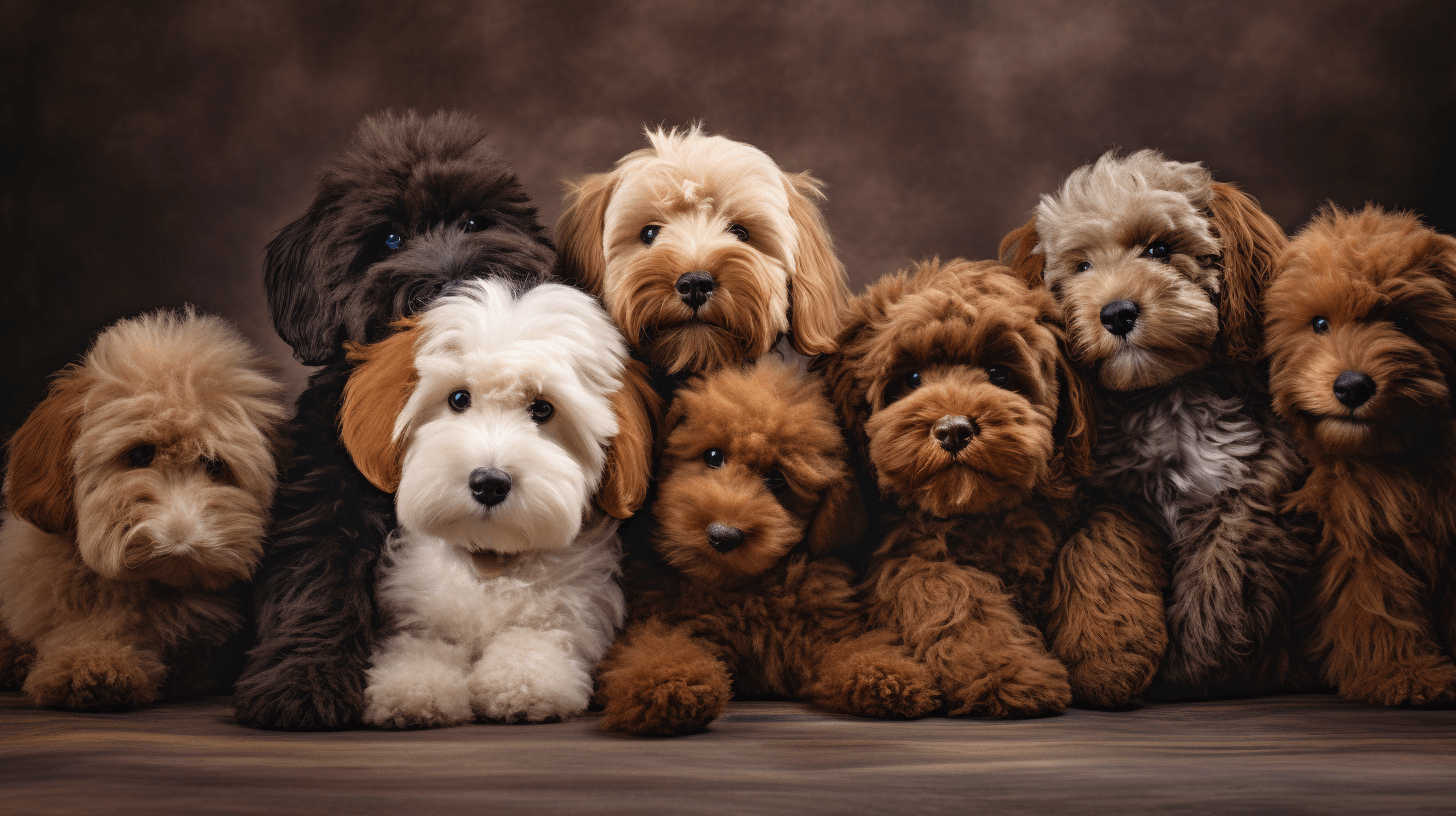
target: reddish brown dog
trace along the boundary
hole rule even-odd
[[[1456,383],[1456,240],[1423,227],[1415,216],[1369,208],[1357,213],[1326,209],[1299,234],[1280,258],[1277,276],[1268,292],[1266,338],[1275,408],[1294,425],[1302,451],[1314,472],[1291,498],[1292,510],[1315,513],[1322,523],[1308,612],[1314,629],[1306,651],[1318,661],[1323,677],[1347,698],[1380,705],[1446,703],[1456,700],[1456,576],[1451,549],[1456,530],[1456,421],[1451,387]]]
[[[733,693],[803,699],[835,711],[872,717],[915,717],[931,712],[939,704],[931,676],[883,631],[869,631],[863,608],[854,595],[852,568],[825,553],[857,539],[864,522],[856,486],[846,462],[847,447],[818,381],[781,362],[767,358],[745,369],[725,369],[689,382],[676,395],[664,423],[658,495],[650,517],[651,550],[629,554],[626,569],[630,625],[601,666],[598,690],[605,729],[636,734],[677,734],[700,730],[719,715]]]
[[[1061,711],[1073,697],[1064,658],[1078,681],[1078,696],[1106,704],[1122,703],[1149,683],[1165,645],[1160,590],[1163,579],[1146,529],[1120,510],[1079,502],[1078,481],[1086,474],[1094,427],[1087,391],[1068,365],[1054,301],[1044,290],[1030,290],[1004,266],[958,260],[926,262],[878,281],[851,304],[839,351],[824,359],[835,401],[884,499],[893,503],[867,577],[874,624],[892,629],[933,670],[950,715],[1031,715]],[[1040,625],[1052,632],[1055,657],[1046,647]]]

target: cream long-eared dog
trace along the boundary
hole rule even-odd
[[[369,668],[364,722],[385,727],[440,726],[480,719],[542,721],[581,713],[591,697],[593,671],[623,620],[626,608],[617,578],[620,551],[615,521],[593,505],[618,423],[614,402],[626,367],[626,346],[604,311],[586,293],[551,283],[518,292],[504,281],[488,280],[457,285],[420,316],[398,322],[399,332],[377,343],[352,349],[359,365],[349,378],[341,414],[342,436],[361,472],[381,489],[395,493],[399,525],[388,542],[375,591],[387,626]]]
[[[80,709],[118,709],[146,705],[166,696],[227,690],[240,667],[247,584],[261,558],[267,513],[277,482],[275,456],[286,411],[272,368],[225,319],[195,313],[190,307],[121,320],[100,334],[81,362],[58,373],[45,397],[10,441],[5,481],[7,504],[0,540],[0,689],[19,685],[35,704]]]

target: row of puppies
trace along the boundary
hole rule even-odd
[[[366,133],[362,134],[358,149],[326,174],[321,181],[320,198],[310,213],[279,237],[270,248],[269,283],[270,301],[275,307],[275,322],[283,335],[293,341],[302,359],[330,363],[314,381],[315,388],[300,401],[300,421],[296,426],[297,436],[314,447],[302,467],[296,465],[292,473],[284,477],[285,484],[298,484],[293,503],[283,507],[293,513],[288,520],[295,524],[289,534],[297,534],[296,544],[307,544],[311,532],[318,532],[324,522],[340,520],[319,515],[318,502],[321,494],[331,494],[328,498],[331,507],[345,506],[335,500],[351,492],[367,501],[346,511],[351,514],[340,533],[327,535],[322,547],[312,548],[293,547],[282,560],[291,562],[295,568],[281,571],[286,574],[282,586],[260,592],[260,601],[265,609],[273,603],[275,610],[286,609],[289,603],[297,602],[306,613],[311,608],[316,614],[291,620],[274,615],[272,621],[265,615],[261,647],[255,654],[253,676],[260,670],[279,668],[273,679],[281,674],[288,683],[273,688],[271,699],[260,701],[261,713],[284,714],[282,718],[269,721],[265,718],[254,720],[257,724],[269,724],[290,727],[313,727],[330,724],[318,718],[342,714],[345,720],[335,720],[332,724],[347,722],[352,707],[361,701],[348,696],[351,691],[362,691],[357,682],[362,675],[362,669],[357,677],[348,670],[331,674],[313,670],[334,665],[347,669],[360,667],[359,645],[368,645],[373,633],[365,619],[370,608],[367,577],[358,583],[363,584],[364,604],[359,603],[361,590],[345,591],[329,594],[341,578],[359,574],[359,568],[377,557],[377,547],[368,543],[376,537],[382,542],[382,528],[388,529],[389,513],[381,509],[380,496],[383,492],[374,493],[360,488],[358,474],[350,475],[349,468],[341,467],[337,456],[319,448],[319,440],[328,441],[330,434],[318,435],[320,421],[331,413],[330,405],[337,405],[336,398],[341,387],[341,375],[347,373],[347,366],[335,367],[340,363],[332,362],[338,353],[329,351],[340,337],[358,339],[386,329],[390,315],[415,309],[451,275],[468,276],[479,274],[498,274],[521,279],[535,280],[542,278],[539,261],[544,242],[530,215],[517,185],[498,185],[492,195],[500,197],[489,201],[491,208],[451,210],[449,202],[424,200],[435,207],[422,207],[416,204],[418,212],[390,213],[391,220],[374,227],[372,232],[343,229],[353,220],[380,220],[377,201],[389,200],[390,193],[403,197],[403,190],[381,190],[370,187],[370,183],[379,184],[379,174],[373,171],[393,168],[390,162],[403,162],[421,170],[429,169],[430,173],[420,173],[427,179],[431,173],[448,175],[452,173],[478,182],[497,181],[501,170],[498,159],[489,153],[487,148],[480,155],[479,139],[471,140],[471,123],[459,117],[443,116],[425,120],[411,118],[377,120],[366,126]],[[1155,559],[1137,555],[1148,547],[1128,546],[1123,552],[1100,545],[1074,547],[1069,544],[1063,550],[1053,574],[1053,597],[1074,597],[1080,594],[1089,600],[1089,604],[1072,604],[1067,608],[1097,610],[1097,615],[1080,614],[1069,616],[1068,621],[1049,624],[1048,628],[1053,631],[1053,642],[1072,647],[1072,659],[1067,662],[1072,666],[1073,688],[1086,699],[1100,701],[1098,687],[1113,689],[1110,697],[1115,698],[1125,693],[1125,688],[1137,686],[1140,681],[1135,676],[1142,668],[1131,668],[1133,679],[1128,681],[1128,668],[1120,664],[1129,661],[1125,653],[1133,652],[1130,664],[1146,665],[1149,661],[1147,652],[1156,652],[1159,645],[1155,620],[1147,612],[1148,607],[1157,605],[1148,601],[1150,593],[1136,581],[1124,582],[1110,570],[1099,568],[1104,562],[1120,570],[1138,573],[1137,569],[1128,570],[1127,565],[1143,564],[1142,574],[1156,586],[1157,582]],[[1223,313],[1223,294],[1227,291],[1231,295],[1240,291],[1240,281],[1246,280],[1249,269],[1256,269],[1257,265],[1239,264],[1239,257],[1268,257],[1271,253],[1257,251],[1261,245],[1259,231],[1229,229],[1215,230],[1207,225],[1212,220],[1204,215],[1203,205],[1215,199],[1195,184],[1185,189],[1169,192],[1148,181],[1135,179],[1130,191],[1123,198],[1132,204],[1131,216],[1141,205],[1161,203],[1171,208],[1174,218],[1166,219],[1170,238],[1179,229],[1186,228],[1196,232],[1201,218],[1206,232],[1218,238],[1220,254],[1215,256],[1195,254],[1199,246],[1195,240],[1186,247],[1173,246],[1164,240],[1160,249],[1154,244],[1139,244],[1145,239],[1107,232],[1099,237],[1093,229],[1082,239],[1095,247],[1105,246],[1124,252],[1133,252],[1132,258],[1141,258],[1145,251],[1148,259],[1178,270],[1188,280],[1196,282],[1212,303],[1216,297],[1220,300],[1218,322],[1229,323],[1237,322]],[[669,344],[663,348],[689,348],[720,345],[732,349],[743,341],[741,334],[713,331],[711,325],[704,327],[713,314],[703,309],[716,295],[720,304],[731,301],[728,289],[720,287],[717,291],[705,290],[700,277],[695,284],[688,271],[674,277],[669,302],[674,295],[681,306],[677,312],[664,308],[660,310],[660,324],[668,329],[679,327],[681,336],[691,338],[691,342],[679,340],[676,345]],[[677,186],[686,194],[676,197],[669,196],[659,199],[674,205],[661,212],[661,218],[666,224],[647,224],[637,232],[637,241],[644,247],[651,247],[660,233],[675,231],[662,229],[672,224],[674,218],[713,224],[714,217],[722,220],[728,225],[721,232],[732,236],[733,240],[753,247],[748,229],[736,221],[747,220],[753,212],[738,199],[739,212],[717,212],[714,208],[732,196],[690,198],[687,194],[691,185],[684,183]],[[1239,619],[1248,617],[1232,604],[1221,603],[1218,597],[1201,596],[1195,591],[1181,596],[1196,599],[1184,605],[1199,614],[1186,617],[1197,625],[1181,627],[1174,625],[1175,639],[1190,634],[1216,646],[1225,629],[1237,635]],[[1109,314],[1105,306],[1097,311],[1099,322],[1106,333],[1121,339],[1119,349],[1133,348],[1136,353],[1131,356],[1138,360],[1141,351],[1150,348],[1155,349],[1167,339],[1156,332],[1138,334],[1138,312],[1128,315],[1125,305],[1120,312],[1115,308]],[[1177,546],[1172,550],[1180,556],[1174,564],[1174,589],[1171,595],[1170,612],[1179,605],[1178,563],[1185,562],[1193,568],[1186,570],[1195,578],[1185,586],[1200,590],[1199,575],[1207,582],[1223,568],[1218,559],[1218,547],[1210,548],[1211,556],[1183,559]],[[1023,232],[1022,240],[1008,241],[1011,251],[1008,256],[1014,267],[1025,274],[1025,261],[1041,264],[1036,270],[1042,281],[1051,282],[1050,266],[1046,262],[1047,245],[1039,237],[1036,241],[1024,240],[1029,236]],[[815,238],[808,250],[799,245],[791,255],[779,254],[776,258],[776,275],[770,276],[770,282],[777,280],[787,283],[789,269],[799,267],[793,263],[803,257],[826,254],[831,261],[833,257],[820,223],[821,234]],[[1137,535],[1118,535],[1119,532],[1136,531],[1137,526],[1120,517],[1115,501],[1105,511],[1092,516],[1105,519],[1099,524],[1110,529],[1113,534],[1096,539],[1104,544],[1110,540],[1137,541]],[[1100,635],[1097,627],[1091,627],[1092,637],[1077,636],[1090,619],[1103,618],[1116,622],[1110,629],[1119,632],[1132,632],[1135,636],[1118,639],[1099,640]],[[594,234],[590,227],[598,214],[602,217],[601,252],[604,262],[611,253],[606,236],[610,234],[605,228],[607,212],[611,211],[611,195],[601,207],[586,208],[589,234]],[[618,304],[630,304],[626,308],[644,309],[656,292],[647,288],[640,289],[640,300],[631,300],[635,290],[629,285],[618,289],[626,294],[617,300]],[[361,266],[369,275],[368,285],[342,279],[334,272],[340,265]],[[1208,484],[1196,485],[1197,479],[1173,478],[1168,481],[1176,491],[1197,497],[1199,490],[1206,490]],[[1050,234],[1055,232],[1056,219],[1039,213],[1038,221],[1031,228],[1030,236],[1035,236],[1038,228]],[[642,350],[654,339],[653,324],[643,325],[643,331],[633,338],[633,345]],[[1117,382],[1099,383],[1095,391],[1097,397],[1110,402],[1117,388]],[[1276,626],[1287,625],[1287,616],[1271,615],[1261,608],[1256,616],[1262,624],[1271,622]],[[757,301],[746,297],[739,297],[734,308],[725,310],[731,315],[755,308]],[[622,262],[602,265],[601,285],[613,277],[613,271],[625,268]],[[1209,685],[1208,681],[1195,676],[1191,684],[1186,677],[1180,679],[1175,676],[1173,685]],[[567,217],[559,230],[564,246],[568,243],[566,237],[572,232],[571,219]],[[1166,516],[1166,505],[1160,508],[1153,502],[1147,502],[1154,507],[1146,515],[1156,523],[1160,509]],[[1105,173],[1107,183],[1114,192],[1119,182],[1119,173]],[[467,197],[473,188],[468,184],[457,184],[452,192]],[[1239,304],[1238,309],[1249,309],[1249,298],[1229,296],[1228,300]],[[1066,299],[1055,285],[1052,292],[1063,299],[1063,306],[1070,309],[1080,301]],[[740,351],[719,355],[723,359],[742,359],[752,354]],[[1091,260],[1082,259],[1075,263],[1077,274],[1088,272],[1082,265],[1091,266]],[[657,358],[659,369],[672,369],[672,365],[662,365],[663,360],[670,362],[677,354]],[[240,716],[249,710],[247,694],[240,696]],[[1069,319],[1075,345],[1087,338],[1078,338],[1076,322]],[[1275,667],[1289,664],[1287,655],[1280,656],[1276,649]],[[1103,202],[1110,214],[1121,212],[1114,205],[1118,202],[1115,198],[1110,202]],[[279,657],[279,650],[267,648],[270,641],[283,648],[282,660],[274,661],[269,658]],[[785,210],[779,213],[790,217],[777,220],[780,224],[794,222],[793,215]],[[1167,490],[1167,486],[1154,486],[1153,490],[1143,490],[1148,495],[1159,496],[1158,490]],[[1136,617],[1138,625],[1129,628],[1121,617]],[[378,248],[372,245],[358,246],[350,243],[362,240],[379,243]],[[1090,206],[1083,208],[1089,211],[1097,206],[1098,196],[1090,196]],[[1258,210],[1249,203],[1247,220],[1252,220]],[[797,228],[792,231],[796,237],[813,234],[811,229],[800,232]],[[1241,672],[1220,671],[1223,681]],[[1443,563],[1437,563],[1430,574],[1440,576]],[[624,509],[621,503],[614,504],[609,496],[605,505],[614,505],[620,513]],[[1111,597],[1115,603],[1097,603],[1099,598]],[[952,438],[964,433],[965,425],[960,432],[950,428]],[[1096,369],[1102,364],[1094,358],[1089,367]],[[749,275],[743,279],[751,283],[762,281]],[[1257,558],[1250,561],[1256,567],[1265,566]],[[400,249],[412,249],[422,248],[418,255]],[[627,258],[643,254],[639,251],[622,255]],[[324,480],[329,476],[342,477],[332,483]],[[1152,551],[1157,552],[1159,543],[1166,547],[1168,542],[1156,542]],[[642,197],[651,198],[639,192],[633,200],[639,202]],[[1099,340],[1094,327],[1088,337]],[[821,267],[834,270],[837,261]],[[639,455],[631,466],[641,468]],[[405,223],[414,228],[410,235],[408,228],[396,225]],[[1101,195],[1105,191],[1093,185],[1093,191]],[[1149,309],[1149,302],[1145,297],[1141,308]],[[703,351],[695,351],[696,359],[703,359]],[[270,574],[279,570],[265,570],[265,582]],[[1197,441],[1193,447],[1196,452],[1203,452]],[[1193,215],[1180,220],[1191,207]],[[1175,416],[1170,422],[1177,427],[1180,420]],[[364,194],[370,192],[378,194],[372,200]],[[411,172],[401,176],[406,179],[415,178]],[[452,152],[456,154],[444,157],[435,154]],[[1158,220],[1144,212],[1145,220]],[[1263,573],[1277,574],[1276,570],[1264,569]],[[1263,643],[1275,643],[1274,639],[1264,638]],[[1090,553],[1090,556],[1072,557],[1079,553]],[[1139,304],[1130,297],[1119,300],[1132,300],[1135,308]],[[1117,498],[1116,490],[1109,489],[1108,493]],[[323,490],[318,487],[324,482],[330,486]],[[1038,281],[1038,276],[1028,275],[1029,280]],[[1199,647],[1184,651],[1196,654]],[[1278,566],[1278,557],[1268,560]],[[1198,569],[1209,564],[1215,565],[1210,569]],[[567,215],[584,209],[575,207]],[[593,245],[589,240],[585,246],[589,251]],[[1170,616],[1169,623],[1175,623],[1178,618]],[[1172,163],[1161,163],[1170,167],[1180,167]],[[375,202],[367,207],[363,202],[369,200]],[[1098,524],[1092,524],[1091,530],[1099,530]],[[293,714],[300,715],[296,720],[288,719]],[[1249,652],[1260,652],[1260,649],[1244,649]],[[1216,480],[1211,484],[1216,488],[1221,483]],[[782,229],[779,234],[788,234],[790,230]],[[619,316],[618,321],[626,324],[627,320]],[[812,264],[805,263],[802,268],[812,268]],[[578,200],[588,200],[587,196],[578,196]],[[817,212],[811,222],[817,224]],[[681,317],[684,308],[689,317]],[[1254,590],[1262,586],[1256,580]],[[1258,289],[1260,282],[1256,280],[1254,290]],[[1086,297],[1079,302],[1086,307]],[[689,257],[690,262],[698,261],[696,257]],[[1227,382],[1237,383],[1236,379],[1229,378]],[[395,185],[412,183],[395,181]],[[618,187],[614,185],[607,189],[615,191]],[[744,325],[778,325],[761,323]],[[1198,489],[1188,491],[1189,484]],[[1110,160],[1109,165],[1116,165],[1116,160]],[[1411,697],[1412,701],[1420,701],[1419,697]],[[1216,590],[1218,581],[1211,581]],[[653,211],[653,217],[656,221],[658,213]],[[609,308],[613,299],[607,297]],[[360,234],[367,235],[365,239],[358,238]],[[1196,362],[1198,355],[1193,353],[1192,357]],[[1124,601],[1131,601],[1123,606],[1118,606]],[[788,324],[786,314],[782,323]],[[1060,639],[1055,632],[1064,633]],[[1070,178],[1067,190],[1073,185]],[[1282,548],[1274,547],[1276,554]],[[1239,652],[1237,644],[1232,651]],[[672,320],[680,321],[675,327]],[[732,178],[726,182],[731,187]],[[1235,638],[1231,643],[1241,643]],[[430,263],[422,262],[429,257]],[[795,314],[799,308],[796,301]],[[797,280],[794,292],[798,291]],[[1144,319],[1146,326],[1150,319]]]

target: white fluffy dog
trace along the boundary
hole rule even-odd
[[[384,341],[351,350],[358,364],[346,388],[341,420],[343,438],[360,470],[379,488],[396,493],[397,524],[380,567],[376,596],[387,621],[384,638],[375,648],[367,680],[365,723],[388,727],[441,726],[482,719],[502,721],[561,719],[584,711],[591,696],[593,671],[625,617],[625,604],[617,577],[620,550],[615,521],[593,505],[618,425],[614,404],[626,362],[626,344],[593,298],[567,286],[545,284],[519,293],[500,280],[465,283],[444,296],[422,315],[399,322],[400,331]]]

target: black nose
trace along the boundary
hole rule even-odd
[[[511,490],[512,480],[509,474],[497,468],[478,468],[471,472],[469,479],[469,485],[473,496],[476,501],[488,507],[492,507],[505,500]]]
[[[1333,393],[1340,402],[1351,409],[1356,408],[1368,401],[1376,390],[1376,384],[1368,375],[1359,372],[1345,371],[1338,376],[1333,387]]]
[[[712,295],[714,288],[713,276],[705,271],[693,271],[684,274],[677,279],[675,289],[684,303],[695,309],[703,305]]]
[[[711,523],[707,529],[707,535],[709,542],[713,548],[721,553],[729,552],[742,544],[743,538],[743,530],[717,523]]]
[[[1100,319],[1103,326],[1111,333],[1116,336],[1124,336],[1134,328],[1139,311],[1137,305],[1130,300],[1121,300],[1105,305],[1100,312]]]
[[[947,415],[938,420],[933,427],[933,434],[943,449],[952,453],[960,451],[979,433],[979,429],[975,422],[965,416],[953,415]]]

